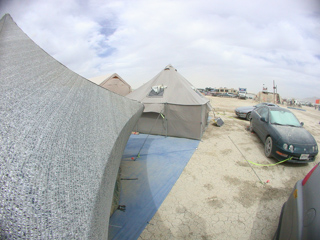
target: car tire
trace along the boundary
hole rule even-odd
[[[248,112],[246,116],[246,120],[250,121],[251,113],[252,112]]]
[[[272,156],[273,142],[271,137],[269,136],[268,136],[265,141],[265,149],[264,147],[265,156],[269,158]]]
[[[250,132],[254,132],[252,120],[251,118],[250,123],[249,130]]]

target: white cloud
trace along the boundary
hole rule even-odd
[[[263,84],[272,86],[272,81],[276,80],[281,95],[298,97],[319,95],[320,85],[320,14],[318,0],[278,1],[273,0],[253,1],[249,0],[239,1],[211,1],[207,0],[189,1],[176,0],[150,1],[145,0],[101,1],[97,0],[87,1],[45,1],[35,0],[28,3],[13,0],[0,7],[0,13],[9,12],[20,27],[39,45],[55,58],[76,72],[86,77],[90,77],[102,74],[116,72],[135,88],[149,80],[170,62],[184,76],[197,87],[247,87],[249,91],[256,92],[261,90]]]

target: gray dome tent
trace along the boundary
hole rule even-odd
[[[208,118],[208,114],[211,109],[210,101],[206,98],[181,75],[177,71],[172,65],[167,65],[161,72],[148,82],[131,93],[127,95],[128,98],[140,101],[144,104],[145,108],[142,115],[134,129],[139,132],[144,133],[149,133],[157,135],[162,135],[195,139],[201,139],[203,133],[207,125]]]
[[[15,24],[10,15],[6,14],[0,21],[0,149],[0,239],[107,239],[109,217],[115,183],[123,151],[132,130],[143,110],[143,105],[104,89],[71,71],[49,55],[38,46]]]

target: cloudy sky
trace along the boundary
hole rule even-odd
[[[316,0],[182,0],[117,0],[30,0],[26,1],[14,0],[0,0],[0,16],[9,12],[20,28],[42,48],[73,71],[87,78],[116,72],[134,88],[137,88],[160,72],[166,65],[171,64],[197,88],[212,87],[224,87],[233,88],[246,87],[249,92],[257,93],[262,90],[263,83],[271,92],[274,80],[282,97],[295,97],[300,98],[320,96],[320,1]]]

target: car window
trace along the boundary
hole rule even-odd
[[[268,121],[268,110],[265,106],[264,108],[261,108],[260,115],[260,116],[265,118],[266,121]]]
[[[265,105],[262,103],[260,103],[254,106],[255,107],[257,108],[263,106]]]
[[[259,108],[255,110],[261,117],[261,111],[262,113],[263,108]]]
[[[277,105],[272,103],[268,103],[268,106],[279,106]]]
[[[297,126],[297,127],[301,126],[301,125],[299,121],[295,116],[293,113],[285,111],[270,111],[270,122],[273,124],[288,125],[293,126]]]

